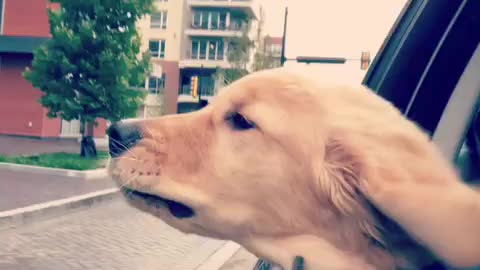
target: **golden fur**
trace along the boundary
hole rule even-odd
[[[167,209],[150,207],[141,200],[131,200],[132,205],[157,216],[172,226],[185,232],[236,241],[258,256],[280,264],[287,270],[296,255],[305,256],[307,269],[393,269],[402,267],[419,269],[439,259],[460,267],[480,265],[480,197],[460,181],[456,173],[425,134],[405,118],[392,106],[364,87],[355,88],[332,85],[319,85],[280,69],[252,74],[226,87],[212,104],[198,112],[146,120],[136,123],[143,129],[144,139],[120,158],[111,161],[110,171],[117,184],[180,202],[194,209],[195,217],[177,220]],[[256,128],[242,131],[232,129],[225,119],[232,112],[238,112],[256,124]]]

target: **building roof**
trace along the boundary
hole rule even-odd
[[[10,36],[0,35],[0,53],[33,53],[35,49],[45,43],[50,38],[42,37],[36,37],[14,36]]]
[[[276,45],[274,44],[281,45],[282,43],[282,37],[274,37],[266,36],[265,39],[265,43],[268,45]]]

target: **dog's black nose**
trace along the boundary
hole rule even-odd
[[[118,122],[113,124],[107,129],[107,133],[109,137],[109,152],[112,157],[117,157],[119,156],[133,146],[142,139],[142,133],[139,127],[134,123],[126,123]]]

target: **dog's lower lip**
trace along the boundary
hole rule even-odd
[[[124,187],[122,187],[121,190],[126,197],[130,199],[139,199],[143,200],[148,206],[160,208],[163,207],[167,207],[172,215],[177,218],[183,219],[184,218],[192,218],[195,214],[193,209],[181,203],[171,200],[163,198],[159,196],[138,191]]]

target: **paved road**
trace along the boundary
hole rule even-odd
[[[39,203],[71,197],[114,187],[115,186],[112,180],[107,178],[103,179],[86,180],[73,177],[52,176],[25,172],[16,172],[5,169],[0,169],[0,211],[4,211]]]
[[[197,267],[224,244],[224,242],[181,233],[173,229],[157,219],[132,208],[126,205],[123,200],[116,200],[98,206],[89,210],[82,211],[8,231],[0,231],[0,269],[17,270],[76,270],[123,270],[189,270]]]

